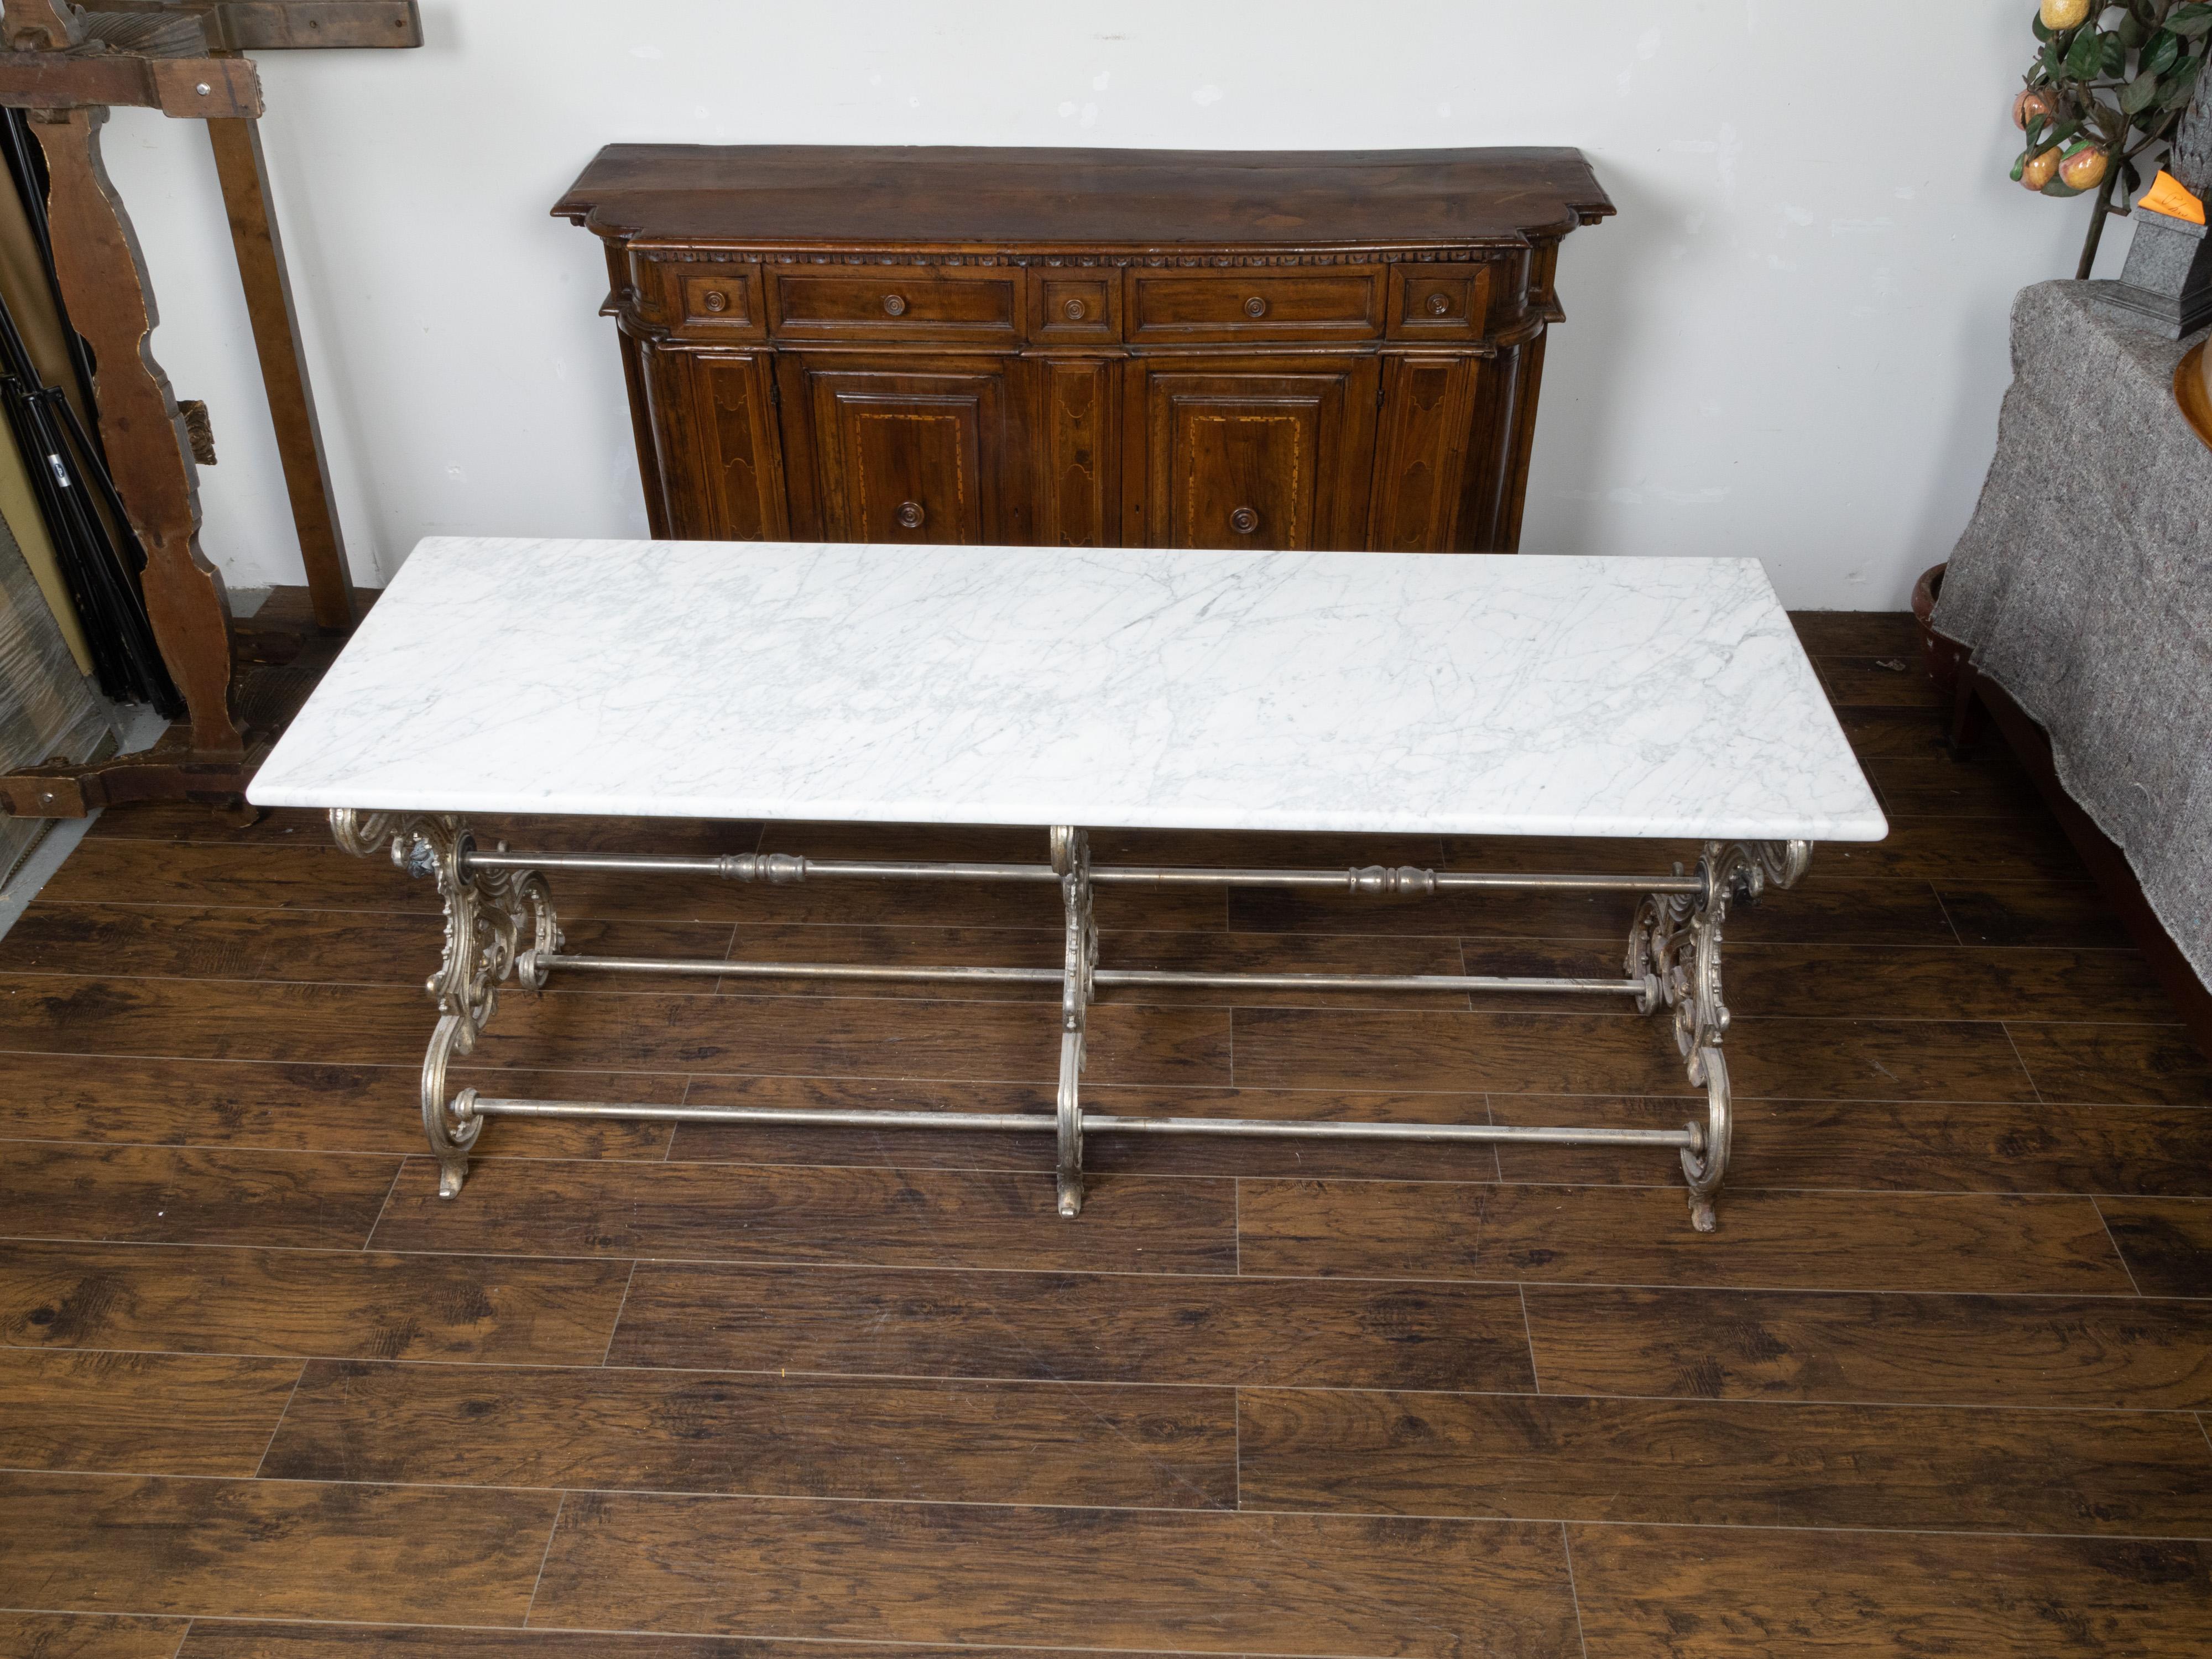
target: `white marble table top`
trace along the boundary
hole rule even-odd
[[[1758,562],[1747,559],[1622,558],[428,538],[417,547],[260,770],[249,797],[262,805],[997,824],[1868,841],[1887,826]]]

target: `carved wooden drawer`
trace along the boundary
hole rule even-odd
[[[655,535],[930,543],[1510,552],[1517,544],[1560,238],[1613,210],[1580,154],[1566,149],[1308,153],[619,145],[605,149],[555,209],[604,240],[651,526]]]
[[[702,263],[656,266],[661,307],[675,333],[702,340],[759,339],[765,334],[765,319],[759,266],[756,264],[718,264]]]
[[[1129,337],[1133,343],[1200,343],[1261,339],[1305,342],[1321,339],[1358,340],[1376,337],[1384,331],[1380,272],[1283,273],[1231,270],[1133,270],[1129,279]]]
[[[1040,343],[1106,343],[1118,340],[1121,333],[1121,271],[1110,266],[1103,269],[1032,268],[1030,275],[1030,338]]]
[[[1388,331],[1392,338],[1466,343],[1483,337],[1488,308],[1490,266],[1486,262],[1440,265],[1400,266],[1393,274]]]
[[[886,266],[869,270],[828,273],[813,270],[776,269],[771,276],[774,332],[783,338],[876,341],[890,339],[1012,344],[1020,338],[1020,287],[1018,271],[976,271],[908,265]]]

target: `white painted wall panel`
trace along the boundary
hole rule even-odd
[[[1565,244],[1559,286],[1571,320],[1553,336],[1524,538],[1530,551],[1759,556],[1791,605],[1899,608],[1917,571],[1944,556],[1967,517],[1994,441],[2011,294],[2027,283],[2071,273],[2087,205],[2033,198],[2004,179],[2017,142],[2005,112],[2029,43],[2027,0],[1869,0],[1842,9],[1788,0],[1381,0],[1370,4],[1133,0],[1073,9],[995,1],[746,4],[721,0],[428,0],[421,52],[261,55],[271,108],[264,129],[355,569],[374,584],[425,534],[613,536],[643,533],[643,514],[597,242],[545,211],[599,144],[612,141],[939,143],[1243,148],[1569,143],[1587,150],[1621,214]],[[207,550],[240,586],[301,578],[205,138],[194,125],[125,111],[109,128],[109,165],[135,215],[167,319],[154,344],[181,394],[209,399],[223,459],[204,479]],[[2100,272],[2116,270],[2128,233],[2111,234]]]

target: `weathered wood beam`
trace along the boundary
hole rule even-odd
[[[208,124],[287,488],[318,626],[327,630],[347,631],[357,619],[354,597],[280,236],[270,202],[269,177],[255,121],[222,119]]]
[[[12,52],[59,51],[79,44],[86,35],[82,14],[64,0],[5,0],[5,44]]]
[[[210,49],[233,52],[290,49],[415,47],[423,43],[416,0],[100,0],[97,9],[112,12],[188,13],[201,17]]]
[[[113,481],[147,556],[142,580],[149,618],[169,671],[188,705],[192,750],[208,757],[241,754],[245,743],[232,703],[229,612],[222,577],[200,550],[197,480],[184,422],[167,378],[151,355],[149,338],[158,319],[135,235],[101,162],[98,134],[107,112],[98,107],[44,112],[31,123],[45,153],[51,180],[49,210],[55,268],[69,321],[91,346],[96,364],[95,395]]]
[[[161,58],[125,53],[77,57],[33,52],[0,52],[0,106],[34,109],[64,110],[119,106],[157,108],[168,116],[186,118],[257,118],[264,110],[257,70],[245,58]]]

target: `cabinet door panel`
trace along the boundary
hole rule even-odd
[[[680,491],[675,534],[710,539],[783,539],[788,533],[780,446],[770,410],[766,364],[758,354],[697,354],[688,359],[692,459],[698,474],[696,488]]]
[[[1455,547],[1455,526],[1462,468],[1466,465],[1470,390],[1480,364],[1468,359],[1407,357],[1391,363],[1377,439],[1369,545],[1377,551],[1446,551]]]
[[[1046,545],[1097,546],[1117,544],[1119,538],[1115,519],[1121,495],[1116,468],[1118,432],[1114,416],[1113,395],[1118,384],[1114,364],[1094,360],[1044,361],[1037,365],[1044,412],[1040,426],[1042,526],[1042,543]]]
[[[1198,360],[1133,363],[1132,410],[1140,412],[1145,463],[1141,489],[1132,489],[1125,529],[1132,540],[1155,546],[1288,549],[1353,549],[1364,546],[1377,367],[1371,358]]]
[[[830,540],[901,544],[974,544],[1008,539],[1010,525],[1024,515],[1006,511],[1005,492],[1021,471],[1009,458],[1006,421],[1009,364],[1001,360],[905,361],[897,364],[809,358],[799,369],[811,422],[817,502],[823,532]]]

